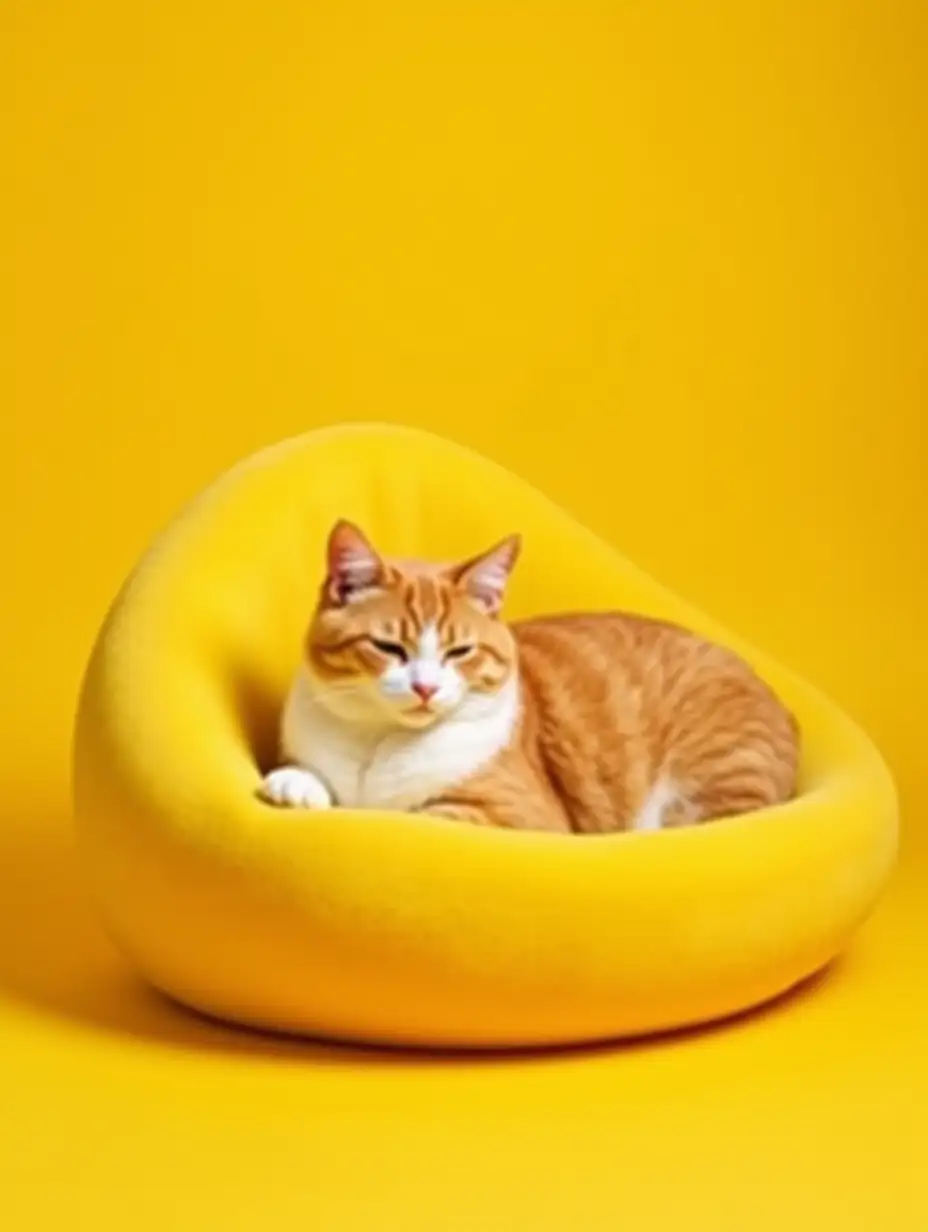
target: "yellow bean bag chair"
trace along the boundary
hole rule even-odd
[[[816,690],[719,630],[522,481],[479,456],[423,433],[376,425],[319,431],[261,452],[223,477],[182,513],[149,551],[120,593],[98,638],[82,691],[75,745],[75,797],[80,846],[109,929],[142,974],[166,994],[209,1015],[282,1031],[396,1044],[488,1047],[589,1041],[667,1029],[726,1016],[774,997],[830,962],[868,913],[893,863],[897,843],[896,796],[885,766],[864,734]],[[387,553],[454,558],[515,529],[524,532],[525,552],[512,584],[509,613],[624,607],[678,620],[745,653],[798,713],[806,738],[800,798],[785,806],[677,832],[581,837],[487,830],[421,816],[357,811],[310,813],[272,809],[256,798],[261,772],[274,762],[277,719],[321,578],[324,535],[339,515],[365,526]]]

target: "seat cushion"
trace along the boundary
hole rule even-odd
[[[263,451],[227,473],[182,512],[147,552],[119,594],[101,630],[85,677],[75,740],[75,805],[81,852],[102,911],[114,937],[146,979],[174,998],[210,1015],[275,1030],[397,1044],[486,1047],[580,1042],[662,1030],[726,1016],[774,997],[824,966],[841,950],[871,908],[893,864],[897,840],[896,793],[883,761],[861,730],[819,691],[696,612],[526,483],[478,455],[423,432],[362,425],[314,432]],[[799,717],[804,743],[800,795],[786,805],[678,831],[583,837],[489,830],[417,815],[350,810],[310,813],[272,809],[255,796],[262,774],[274,761],[278,717],[322,576],[324,536],[338,516],[356,520],[388,554],[454,558],[517,529],[524,535],[525,551],[511,586],[511,617],[561,610],[625,608],[678,621],[741,652],[770,682]]]

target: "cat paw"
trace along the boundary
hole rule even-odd
[[[332,807],[334,802],[326,786],[313,772],[296,767],[284,767],[270,772],[263,780],[259,794],[266,802],[281,807],[312,809],[327,809]]]

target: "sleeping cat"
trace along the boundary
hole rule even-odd
[[[282,727],[284,766],[266,775],[263,797],[276,805],[320,809],[339,805],[417,811],[481,825],[580,833],[658,829],[736,814],[789,799],[795,790],[798,752],[797,724],[771,690],[736,655],[666,622],[617,613],[545,617],[508,625],[500,616],[506,584],[519,552],[515,536],[467,562],[450,566],[384,560],[358,529],[343,520],[329,534],[327,575],[307,637],[304,660],[285,706]]]

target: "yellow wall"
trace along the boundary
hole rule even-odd
[[[927,13],[920,0],[536,1],[354,3],[6,0],[0,18],[6,226],[0,417],[2,784],[7,833],[30,826],[47,831],[54,864],[66,819],[66,750],[79,671],[108,598],[155,528],[217,471],[264,443],[321,423],[374,417],[433,428],[475,446],[524,473],[662,578],[817,681],[867,726],[904,786],[906,870],[914,870],[924,807],[926,553],[924,141]]]
[[[15,646],[6,704],[52,727],[38,742],[22,729],[19,770],[52,752],[56,778],[78,670],[104,603],[153,529],[215,472],[263,443],[323,422],[356,417],[403,421],[448,433],[518,468],[657,573],[813,675],[869,726],[904,777],[922,755],[912,709],[927,685],[921,626],[927,577],[923,439],[925,267],[919,154],[925,113],[918,56],[926,25],[921,5],[822,2],[643,5],[626,3],[340,4],[76,4],[23,2],[6,5],[12,204],[11,382],[2,414],[7,647]]]

